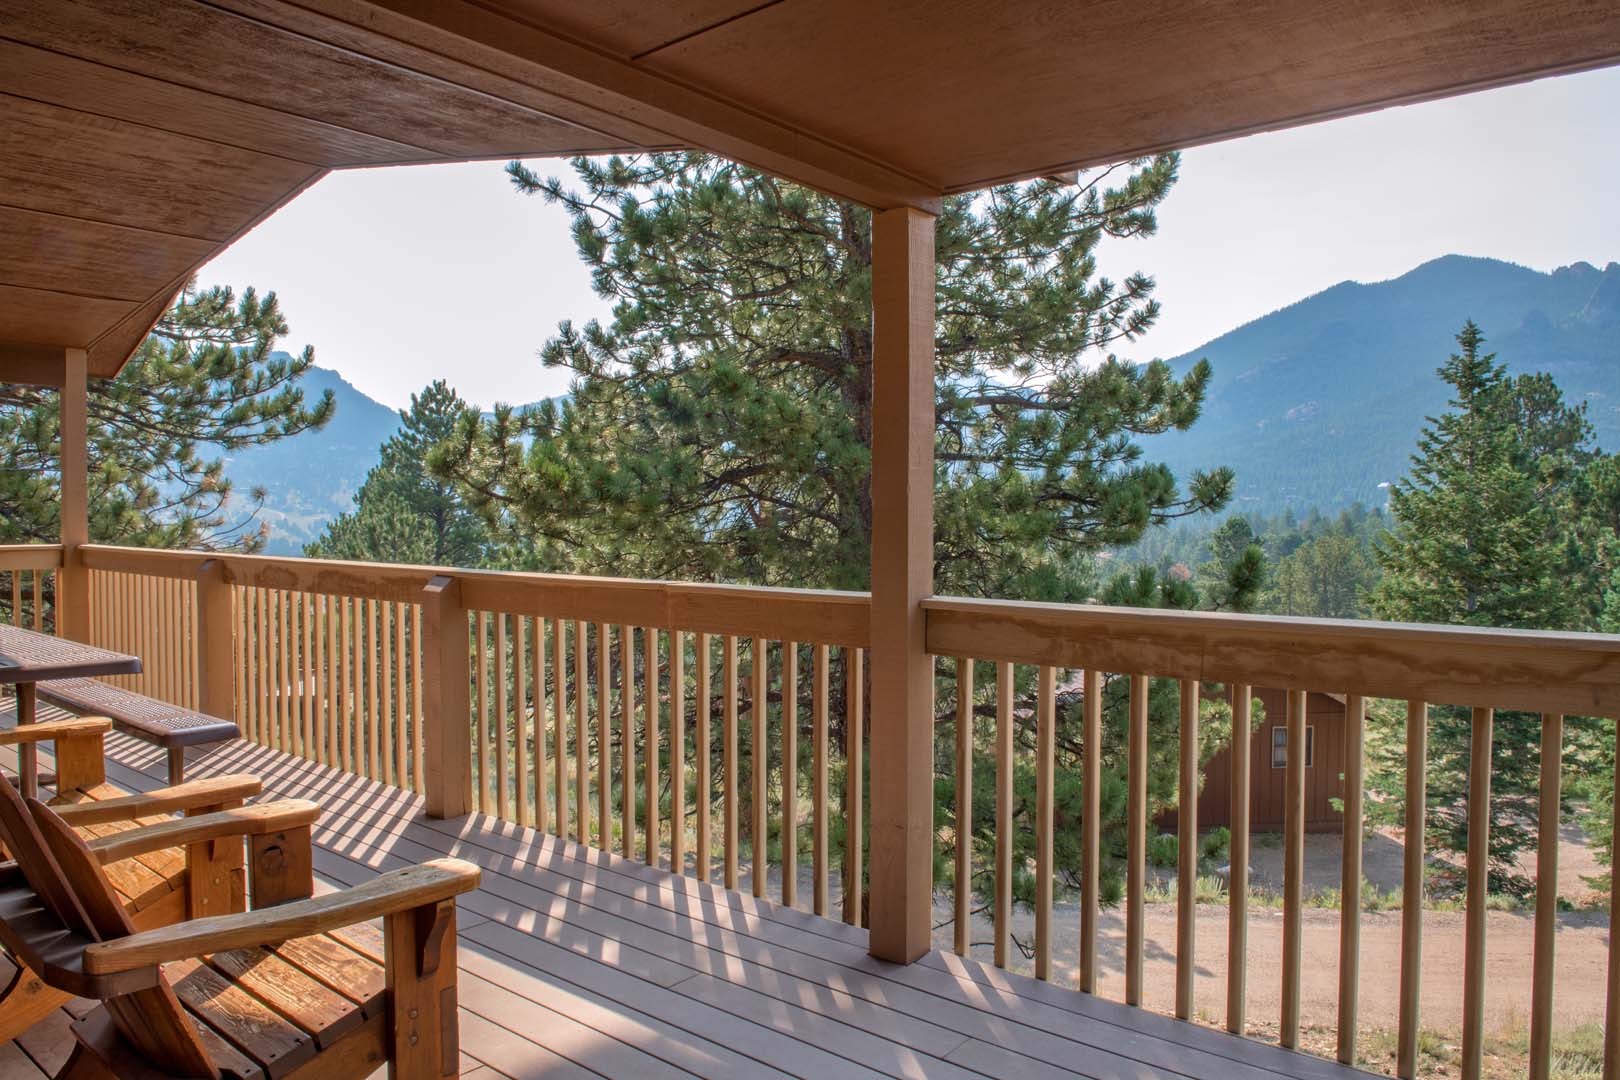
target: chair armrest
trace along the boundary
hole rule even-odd
[[[28,744],[75,736],[104,735],[112,729],[112,721],[104,717],[79,717],[18,725],[0,732],[0,745]]]
[[[50,807],[67,824],[77,827],[165,815],[177,812],[240,803],[262,792],[262,780],[250,774],[232,774],[193,781],[144,793],[105,800],[57,805]]]
[[[479,867],[461,860],[445,858],[387,873],[363,884],[337,892],[268,909],[196,919],[88,947],[83,954],[83,968],[88,974],[107,975],[145,968],[222,951],[268,945],[351,926],[381,916],[438,903],[477,888],[481,874]]]
[[[257,804],[206,814],[174,819],[86,841],[87,846],[103,865],[159,850],[231,837],[254,836],[311,826],[320,817],[320,805],[309,800],[293,799]]]

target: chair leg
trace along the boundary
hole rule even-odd
[[[460,1067],[455,904],[452,899],[384,917],[389,1017],[391,1080],[440,1080],[457,1075]]]
[[[11,980],[0,993],[0,1043],[14,1039],[45,1018],[53,1011],[70,1000],[71,996],[46,985],[31,971],[19,963]]]

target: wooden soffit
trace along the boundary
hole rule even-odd
[[[88,348],[92,375],[113,374],[194,268],[332,168],[677,147],[702,147],[872,207],[936,207],[941,195],[1344,114],[1612,63],[1620,58],[1620,5],[1613,0],[1208,0],[1025,0],[345,0],[0,0],[0,340]]]

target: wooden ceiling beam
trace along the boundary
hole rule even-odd
[[[580,109],[610,114],[665,135],[665,142],[704,149],[879,210],[907,206],[937,213],[942,192],[940,186],[867,156],[533,24],[459,0],[295,0],[368,29],[470,64],[520,75],[522,81]]]
[[[35,344],[0,342],[0,383],[6,383],[60,388],[65,377],[66,347]]]

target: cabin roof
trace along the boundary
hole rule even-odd
[[[0,148],[0,342],[88,348],[91,375],[113,375],[194,269],[332,168],[677,147],[705,148],[872,207],[934,206],[942,195],[1369,109],[1612,63],[1620,58],[1620,10],[1607,0],[1327,0],[1309,5],[1277,0],[1102,0],[1089,4],[822,0],[678,0],[670,3],[552,0],[174,0],[17,0],[0,13],[0,93],[6,96]]]

